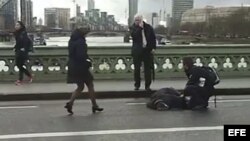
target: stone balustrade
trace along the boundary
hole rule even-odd
[[[193,57],[197,66],[207,65],[215,68],[221,77],[246,77],[250,76],[250,45],[197,45],[193,46],[189,45],[178,45],[176,46],[159,46],[154,56],[156,79],[164,79],[185,77],[183,70],[182,59],[183,57],[188,56]],[[133,71],[134,67],[132,62],[131,53],[131,46],[91,46],[88,51],[93,63],[92,71],[94,75],[95,79],[133,79]],[[35,80],[44,82],[49,81],[66,81],[68,53],[67,47],[35,47],[35,53],[30,53],[30,60],[28,60],[26,65],[35,75]],[[2,47],[4,48],[0,48],[0,82],[13,81],[17,78],[18,73],[18,69],[15,65],[13,48]]]

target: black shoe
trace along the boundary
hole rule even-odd
[[[194,111],[200,111],[207,110],[209,108],[205,105],[198,105],[194,107],[191,109]]]
[[[95,113],[97,112],[95,111],[99,111],[100,112],[104,110],[104,109],[97,106],[92,106],[92,112]]]
[[[151,92],[152,90],[148,87],[144,89],[148,92]]]
[[[67,104],[63,107],[66,108],[68,113],[73,114],[72,107],[73,106],[69,103],[65,103]]]
[[[137,91],[139,90],[139,87],[135,87],[134,90]]]

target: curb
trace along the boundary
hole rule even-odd
[[[65,100],[70,98],[71,94],[71,93],[66,92],[64,93],[31,93],[11,94],[0,94],[0,101],[22,101],[41,100]],[[122,98],[143,98],[150,97],[151,94],[155,92],[154,90],[150,92],[147,92],[142,90],[140,91],[100,91],[96,92],[96,97],[99,99],[103,99]],[[225,96],[250,95],[250,88],[234,88],[230,89],[220,88],[218,89],[216,89],[215,92],[216,95]],[[87,92],[85,92],[80,96],[79,95],[78,99],[86,99],[89,97],[88,96]],[[183,89],[177,91],[183,92]]]

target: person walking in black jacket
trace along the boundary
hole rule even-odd
[[[156,39],[155,34],[153,29],[150,25],[143,21],[143,17],[140,15],[136,15],[135,18],[134,24],[130,27],[130,31],[133,42],[132,47],[132,53],[134,68],[134,72],[135,90],[139,90],[141,81],[140,73],[140,69],[143,61],[144,65],[144,69],[145,83],[145,88],[147,91],[151,91],[150,87],[152,79],[152,69],[153,71],[153,78],[154,76],[154,72],[153,55],[155,51],[156,47]]]
[[[25,25],[20,21],[18,21],[15,26],[15,30],[14,34],[16,42],[15,47],[14,45],[15,54],[15,58],[16,64],[19,70],[19,79],[14,83],[17,85],[21,85],[23,81],[23,74],[27,75],[28,77],[28,82],[32,82],[33,78],[31,73],[25,68],[24,67],[25,63],[27,60],[29,56],[28,53],[29,52],[28,48],[29,40],[26,30]]]
[[[214,86],[209,83],[208,80],[208,73],[202,67],[194,66],[194,62],[193,62],[192,58],[188,57],[184,57],[186,58],[183,58],[183,62],[184,70],[188,78],[188,81],[184,90],[184,96],[190,96],[190,100],[188,103],[188,108],[195,110],[204,109],[206,109],[208,105],[208,101],[214,90]]]
[[[77,88],[73,93],[70,100],[66,105],[65,107],[70,114],[73,114],[72,108],[75,100],[78,95],[80,95],[84,88],[85,83],[87,85],[92,104],[92,112],[94,113],[97,111],[103,111],[103,108],[100,108],[97,104],[95,97],[94,86],[93,81],[93,77],[89,69],[91,67],[91,63],[89,57],[87,53],[87,46],[85,37],[88,32],[90,31],[90,29],[86,27],[82,28],[79,28],[74,31],[73,32],[70,38],[68,46],[69,55],[68,70],[67,79],[67,83],[72,83],[77,84]]]

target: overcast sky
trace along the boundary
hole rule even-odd
[[[117,21],[121,22],[122,23],[126,23],[127,21],[126,19],[127,17],[125,13],[128,11],[128,0],[95,0],[96,8],[100,9],[102,11],[107,11],[109,15],[110,14],[114,14]],[[73,0],[33,0],[34,10],[34,16],[36,16],[43,19],[44,17],[44,8],[49,7],[58,7],[73,8]],[[157,12],[165,7],[167,13],[171,14],[171,1],[173,0],[139,0],[139,12],[145,14],[143,13]],[[194,7],[197,8],[201,8],[206,6],[209,5],[217,7],[228,6],[234,6],[249,5],[250,7],[250,0],[194,0]],[[76,3],[80,5],[82,9],[81,11],[84,12],[87,8],[87,0],[76,0]],[[71,16],[73,12],[71,9]]]

